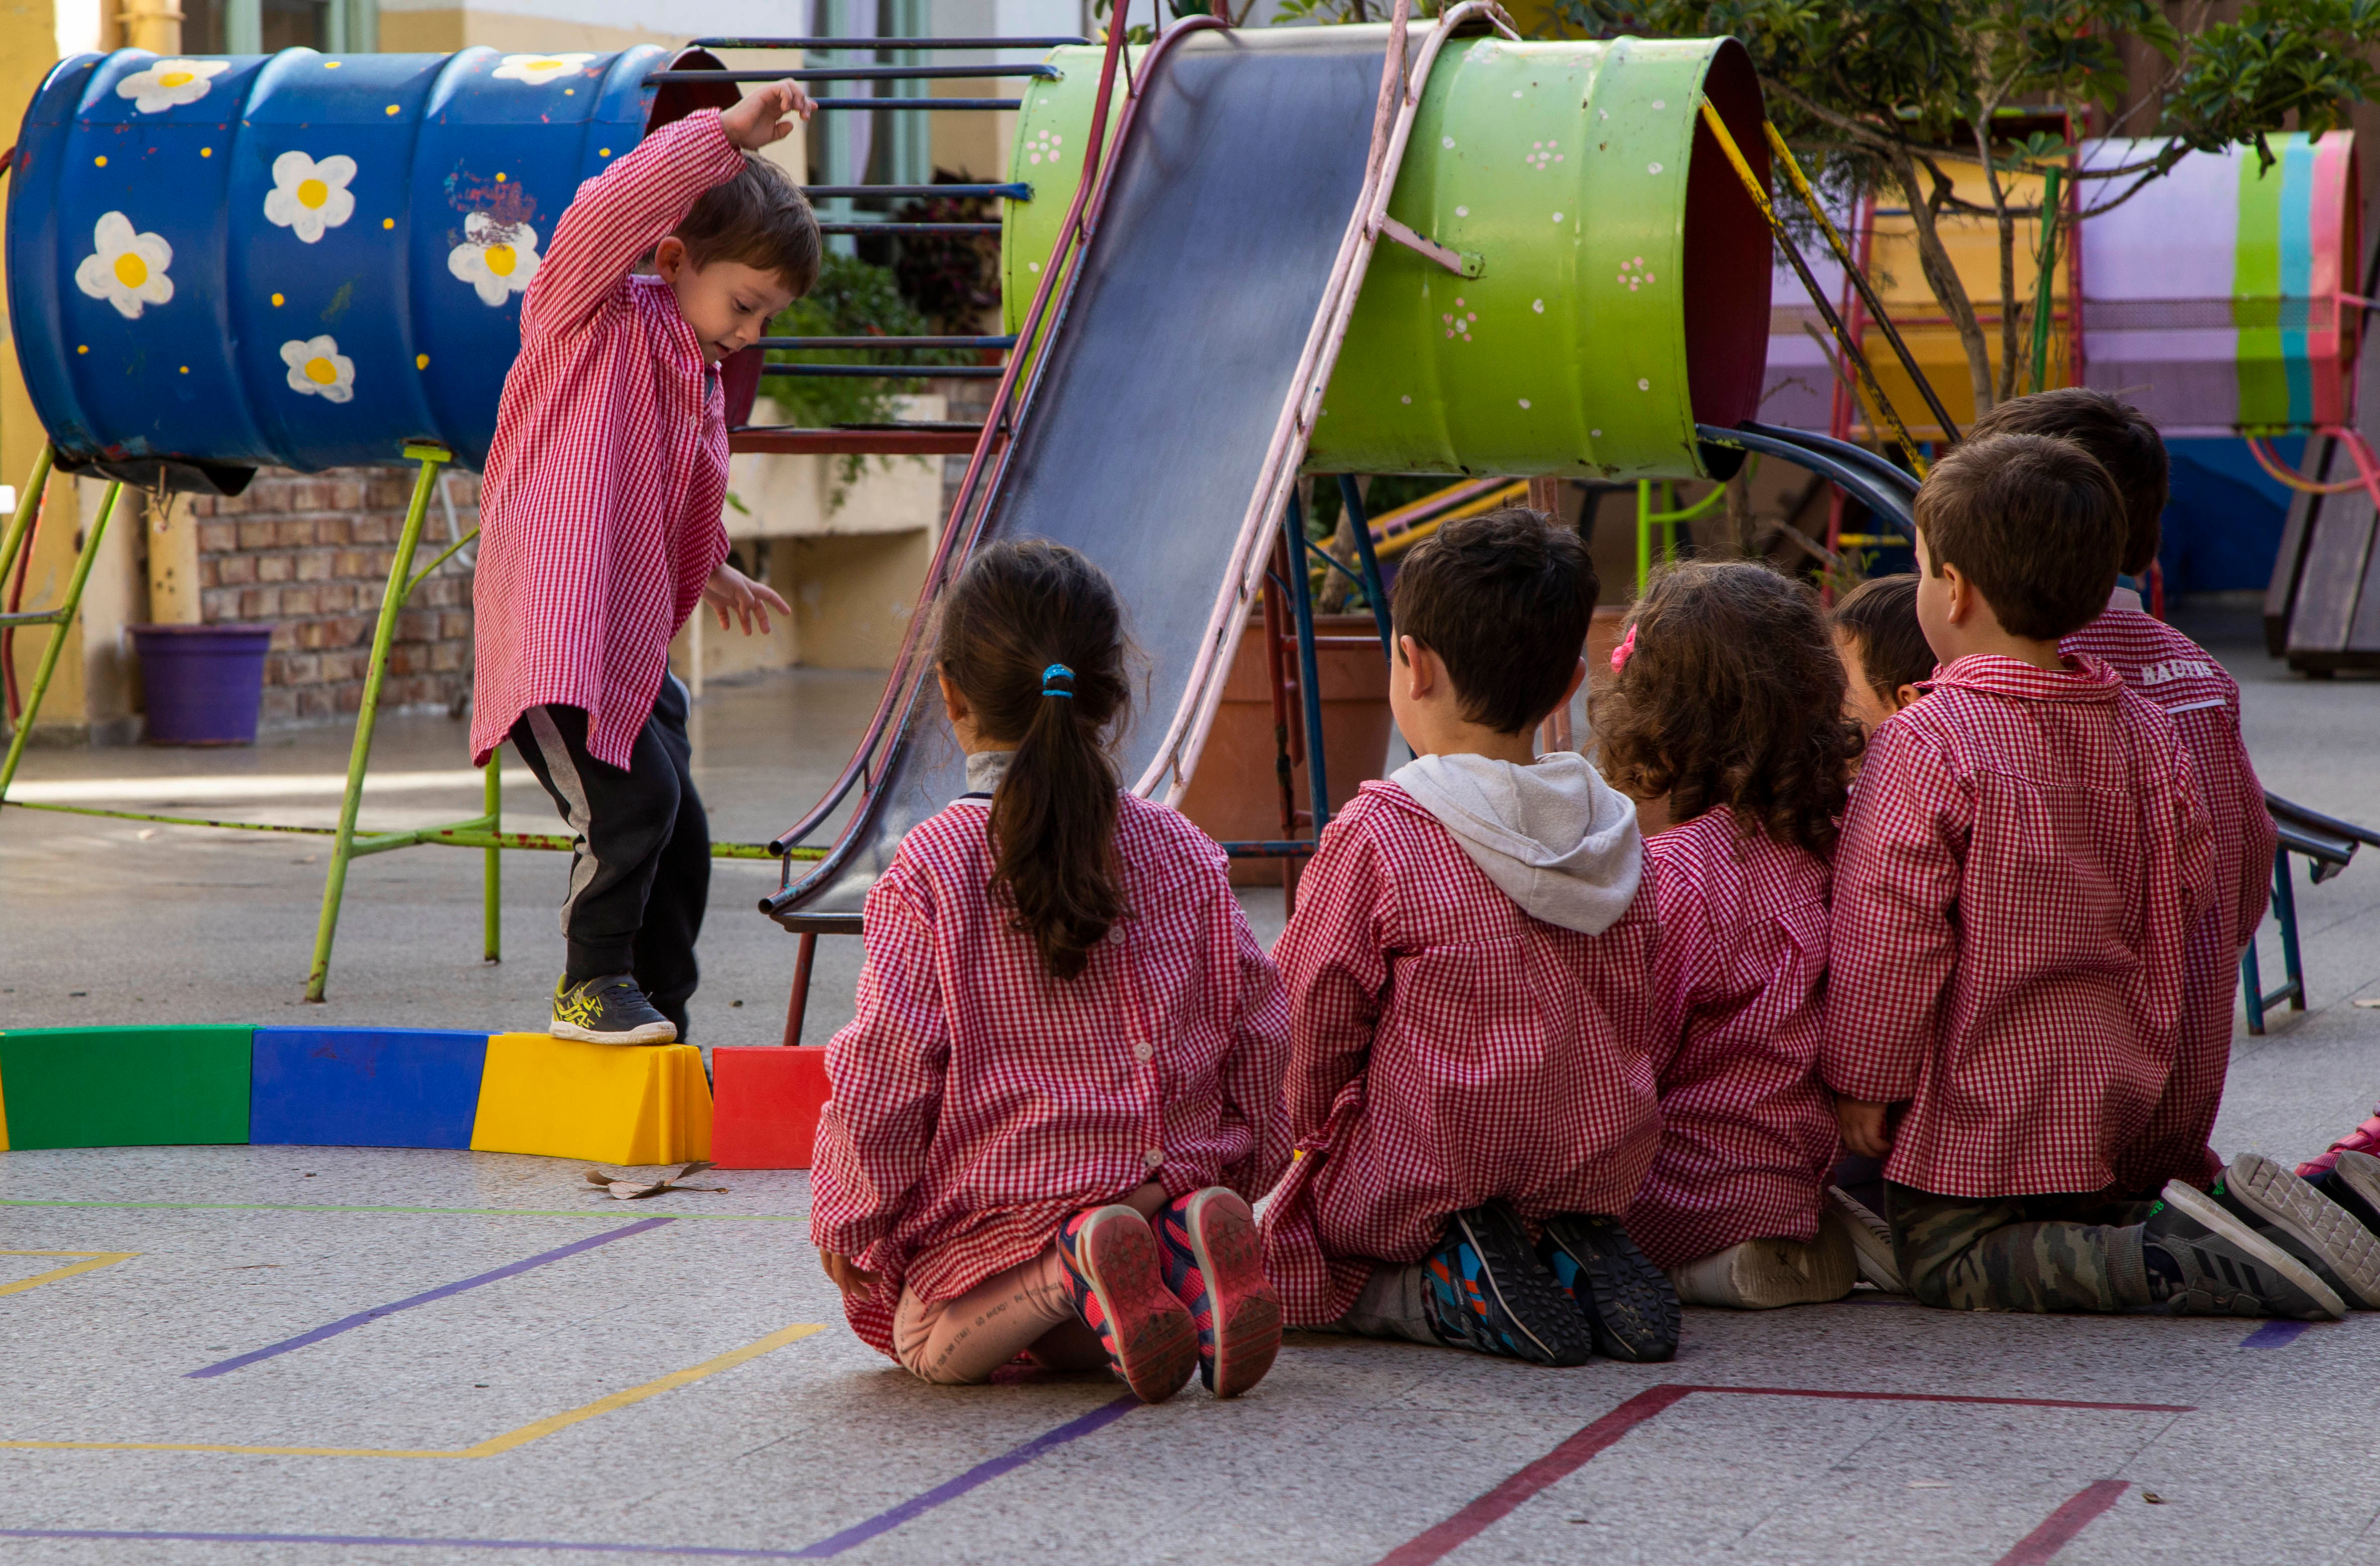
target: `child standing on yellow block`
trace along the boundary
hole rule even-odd
[[[562,1037],[625,1045],[663,1044],[685,1036],[710,873],[708,825],[690,774],[686,691],[667,671],[667,644],[699,602],[765,633],[784,601],[729,566],[722,516],[728,453],[719,366],[816,280],[820,233],[803,196],[785,174],[752,153],[791,132],[787,116],[813,112],[808,97],[790,80],[767,87],[724,113],[702,110],[659,131],[577,191],[523,300],[520,355],[509,372],[485,474],[480,546],[475,583],[475,765],[509,739],[552,798],[577,838],[562,920],[567,952],[550,1025]],[[650,252],[652,275],[630,275]]]

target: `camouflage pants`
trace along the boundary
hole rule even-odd
[[[2107,1194],[2046,1194],[1989,1199],[1949,1198],[1887,1181],[1887,1213],[1900,1272],[1912,1295],[1922,1303],[1951,1309],[2034,1312],[2082,1311],[2113,1312],[2149,1305],[2141,1229],[2150,1203],[2109,1199]]]

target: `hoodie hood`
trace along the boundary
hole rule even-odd
[[[1583,755],[1563,751],[1524,766],[1474,754],[1426,755],[1397,770],[1390,778],[1435,818],[1488,878],[1532,916],[1559,926],[1597,936],[1623,916],[1633,900],[1642,881],[1643,846],[1633,803],[1609,785]]]

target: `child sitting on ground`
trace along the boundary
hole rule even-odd
[[[1940,666],[1925,699],[1876,729],[1836,853],[1827,1028],[1820,1063],[1850,1151],[1888,1159],[1886,1209],[1901,1275],[1920,1303],[1955,1308],[2339,1316],[2342,1301],[2314,1272],[2206,1193],[2176,1179],[2155,1205],[2126,1201],[2121,1182],[2174,1071],[2187,941],[2216,896],[2208,817],[2171,720],[2095,657],[2062,655],[2057,643],[2095,618],[2113,588],[2126,529],[2123,503],[2106,470],[2072,443],[2022,434],[1970,440],[1938,461],[1917,498],[1918,615]],[[2260,1184],[2312,1191],[2276,1168]]]
[[[1291,1061],[1283,1091],[1300,1156],[1265,1213],[1266,1261],[1292,1324],[1470,1348],[1545,1364],[1576,1365],[1597,1350],[1625,1360],[1663,1360],[1675,1352],[1676,1296],[1620,1225],[1659,1142],[1647,982],[1657,935],[1633,809],[1575,752],[1533,756],[1532,732],[1577,686],[1598,581],[1584,544],[1535,512],[1514,508],[1449,524],[1409,555],[1394,587],[1390,710],[1417,759],[1360,794],[1325,831],[1276,952],[1290,996]]]
[[[1839,1144],[1831,1098],[1816,1079],[1828,948],[1828,866],[1862,733],[1846,713],[1846,679],[1815,593],[1759,564],[1691,563],[1663,574],[1637,606],[1610,683],[1594,701],[1595,728],[1613,785],[1636,798],[1665,800],[1673,826],[1645,840],[1661,932],[1654,978],[1662,1143],[1626,1227],[1687,1303],[1761,1309],[1841,1298],[1857,1280],[1852,1239],[1824,1197]]]
[[[725,563],[730,545],[721,521],[729,456],[718,364],[757,339],[771,316],[812,287],[820,263],[820,232],[790,177],[754,153],[791,132],[785,116],[813,112],[801,89],[787,80],[759,90],[725,113],[701,110],[658,131],[582,186],[561,218],[522,303],[519,354],[507,375],[483,483],[482,531],[474,584],[475,690],[470,747],[478,765],[508,739],[552,797],[576,838],[562,920],[566,961],[552,1006],[552,1034],[620,1046],[684,1039],[710,875],[708,825],[690,771],[686,691],[667,670],[668,643],[699,602],[765,633],[784,601]],[[656,275],[631,275],[650,251]]]
[[[945,596],[937,655],[943,703],[966,760],[969,793],[910,830],[868,898],[856,1017],[829,1045],[830,1101],[820,1118],[810,1232],[858,1336],[930,1383],[980,1383],[1022,1352],[1054,1369],[1109,1365],[1147,1402],[1168,1399],[1196,1369],[1219,1398],[1244,1392],[1267,1372],[1280,1342],[1281,1318],[1248,1202],[1274,1182],[1290,1151],[1278,1097],[1286,1045],[1281,989],[1230,888],[1222,852],[1178,814],[1121,791],[1109,744],[1130,713],[1122,609],[1105,574],[1071,548],[1003,543],[978,553]]]
[[[1923,697],[1923,685],[1936,667],[1936,659],[1924,636],[1915,610],[1917,582],[1914,575],[1892,575],[1864,580],[1837,601],[1830,617],[1834,643],[1847,679],[1846,710],[1865,734]]]
[[[2138,609],[2112,603],[2089,622],[2060,641],[2061,652],[2103,660],[2134,691],[2166,711],[2187,753],[2212,823],[2216,893],[2215,904],[2192,933],[2185,959],[2180,1048],[2165,1096],[2119,1179],[2128,1186],[2149,1191],[2176,1177],[2204,1186],[2222,1166],[2207,1145],[2226,1081],[2232,1046],[2239,958],[2266,912],[2277,831],[2241,737],[2239,687],[2213,655],[2179,631]],[[2161,438],[2144,415],[2104,392],[2076,386],[2010,399],[1980,417],[1972,434],[2028,434],[2067,438],[2100,460],[2123,497],[2127,516],[2120,570],[2143,578],[2156,559],[2168,486],[2168,459]]]

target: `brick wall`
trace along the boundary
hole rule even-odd
[[[205,622],[269,621],[276,625],[266,667],[261,721],[269,727],[330,718],[358,710],[377,614],[411,494],[412,478],[398,470],[352,469],[307,475],[267,468],[237,497],[193,497],[187,502],[198,525],[201,612]],[[457,559],[420,586],[399,616],[381,709],[457,705],[469,691],[471,657],[470,573]],[[478,524],[478,479],[456,471],[444,480],[462,533]],[[445,510],[433,494],[413,569],[417,573],[449,543]]]

